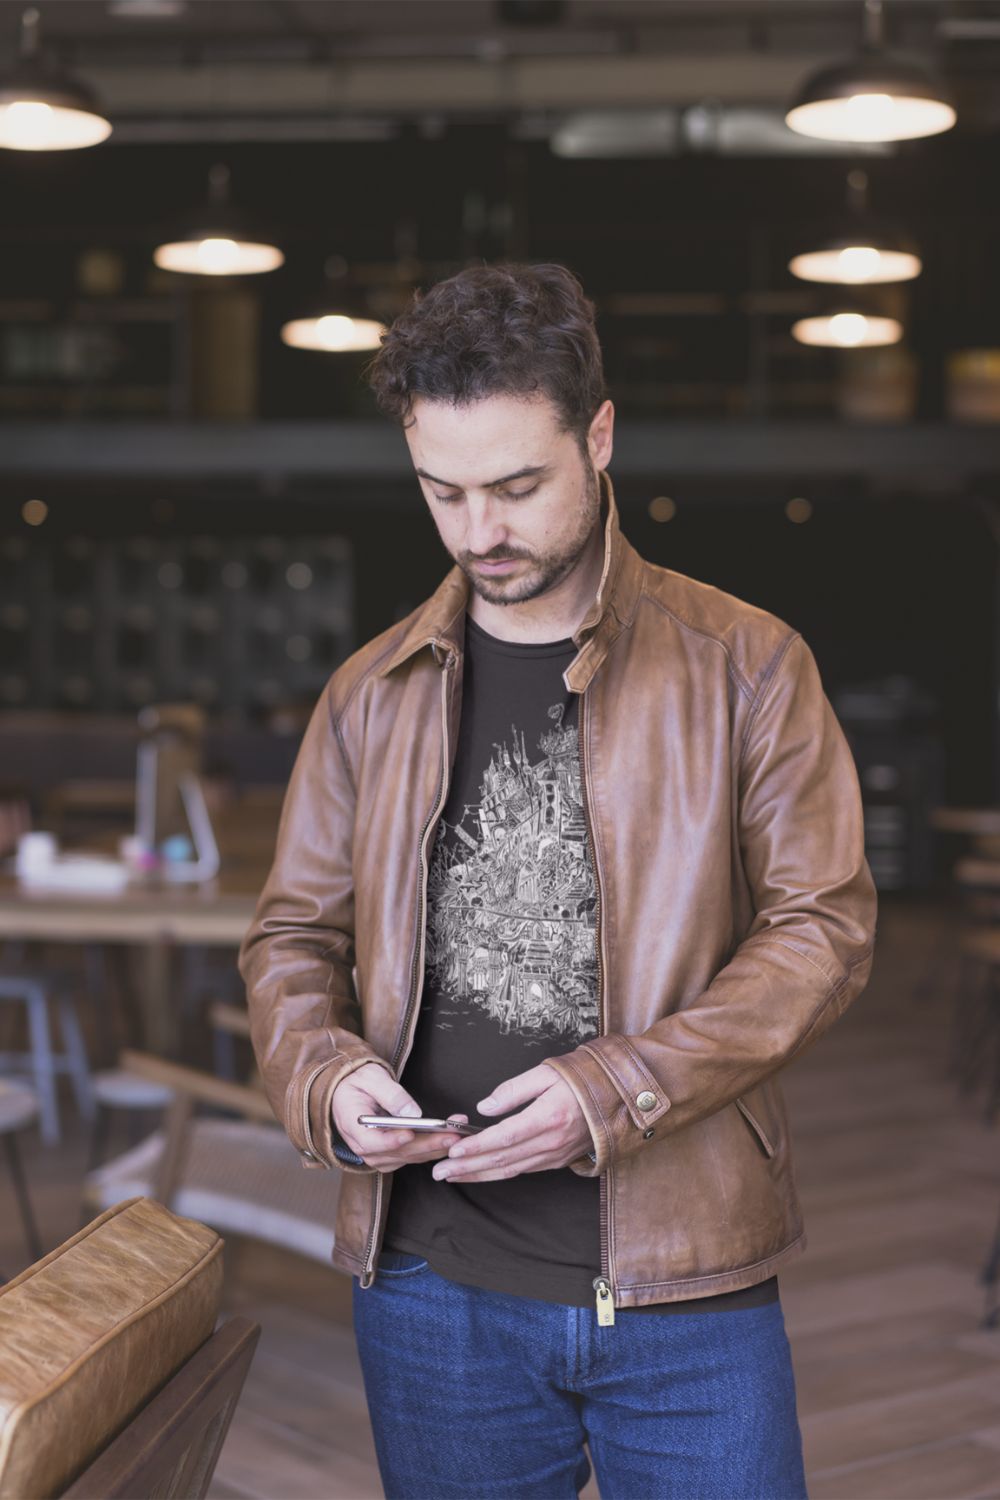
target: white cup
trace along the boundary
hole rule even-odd
[[[58,850],[58,840],[53,833],[41,831],[30,831],[21,835],[18,841],[16,859],[16,873],[20,876],[30,876],[48,869],[55,860]]]

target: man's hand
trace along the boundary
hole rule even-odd
[[[377,1063],[366,1063],[349,1074],[334,1088],[331,1107],[333,1120],[340,1135],[364,1162],[379,1171],[391,1171],[404,1164],[437,1159],[445,1155],[450,1144],[465,1138],[453,1131],[416,1132],[404,1129],[386,1129],[358,1125],[358,1116],[365,1114],[421,1115],[422,1111],[412,1096],[395,1081],[387,1070]],[[468,1123],[467,1115],[454,1113],[447,1118]]]
[[[477,1110],[483,1114],[504,1113],[521,1105],[528,1105],[513,1117],[488,1128],[473,1137],[463,1137],[448,1150],[447,1157],[432,1170],[435,1179],[467,1182],[500,1180],[524,1173],[564,1167],[590,1151],[593,1145],[590,1129],[571,1089],[556,1072],[542,1063],[500,1084],[489,1098],[478,1101]]]

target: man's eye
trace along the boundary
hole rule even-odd
[[[537,484],[521,492],[505,491],[498,492],[501,498],[511,500],[520,500],[533,495],[538,488]],[[433,491],[436,501],[445,504],[449,504],[461,498],[459,494],[439,494]]]

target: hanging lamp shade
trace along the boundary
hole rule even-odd
[[[851,142],[886,142],[925,137],[946,131],[956,123],[956,111],[941,88],[922,71],[880,55],[861,55],[855,60],[825,69],[810,78],[784,117],[788,127],[799,134],[825,140]]]
[[[913,279],[922,273],[922,262],[915,248],[895,236],[859,227],[853,231],[845,231],[825,237],[812,249],[803,251],[793,256],[788,265],[789,271],[798,278],[806,281],[847,285],[865,285],[898,282]]]
[[[284,253],[266,238],[231,201],[229,168],[217,163],[211,170],[209,201],[193,218],[181,225],[156,248],[153,257],[155,264],[165,270],[187,274],[222,276],[258,274],[276,269],[284,263]]]
[[[845,285],[873,285],[911,280],[920,275],[923,267],[916,243],[888,222],[861,213],[848,216],[839,226],[829,226],[816,237],[812,244],[793,255],[788,263],[789,273],[804,281]]]
[[[818,233],[812,243],[793,255],[788,264],[789,272],[801,280],[846,285],[870,285],[911,280],[922,272],[922,262],[915,243],[890,222],[873,217],[868,208],[868,173],[855,167],[847,175],[847,204],[839,220]]]
[[[58,68],[41,53],[39,46],[39,13],[29,8],[22,17],[21,53],[13,69],[0,79],[0,147],[25,151],[40,151],[77,149],[99,144],[111,134],[112,126],[101,110],[94,92],[75,76]]]
[[[798,342],[810,346],[848,349],[894,344],[902,338],[903,326],[896,318],[872,314],[848,305],[798,320],[791,329],[792,335]]]
[[[347,353],[377,349],[386,330],[385,324],[369,316],[368,300],[352,281],[347,261],[339,253],[327,257],[324,269],[327,284],[324,290],[301,311],[299,316],[285,323],[281,329],[281,341],[293,348],[329,353]]]
[[[945,90],[925,69],[886,52],[882,0],[863,0],[864,35],[862,49],[853,59],[822,69],[808,79],[785,115],[787,127],[802,135],[830,141],[877,143],[920,138],[944,132],[956,123],[956,112]]]
[[[332,308],[327,308],[286,322],[281,329],[281,340],[290,347],[330,353],[356,352],[378,348],[386,328],[384,324],[373,319],[357,317],[348,312]]]

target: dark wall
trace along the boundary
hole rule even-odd
[[[995,546],[978,509],[958,501],[853,499],[850,495],[815,502],[811,520],[797,525],[788,521],[781,504],[686,500],[679,490],[676,517],[666,524],[652,522],[645,508],[658,487],[631,479],[615,483],[625,534],[643,556],[736,594],[779,615],[801,631],[814,650],[829,691],[894,674],[905,674],[936,699],[947,752],[948,797],[962,803],[990,800],[991,785]],[[198,495],[116,494],[105,488],[99,510],[87,497],[55,497],[45,531],[52,541],[77,534],[112,537],[152,536],[171,543],[203,535],[221,539],[220,560],[227,559],[226,539],[259,536],[345,537],[354,562],[352,639],[361,644],[411,610],[435,588],[450,564],[415,480],[394,488],[392,506],[343,480],[322,495],[291,492],[283,501]],[[0,537],[26,533],[14,505],[0,505]]]
[[[616,485],[626,536],[645,557],[733,593],[775,613],[801,631],[814,650],[829,694],[846,685],[904,673],[937,699],[946,751],[949,800],[968,802],[988,801],[992,797],[994,598],[995,546],[980,515],[973,507],[916,501],[839,500],[816,505],[808,523],[790,524],[778,502],[771,506],[681,503],[673,521],[657,524],[647,516],[643,492]],[[417,489],[412,516],[394,516],[391,531],[376,529],[357,538],[359,639],[365,639],[391,621],[394,603],[416,604],[449,564]]]
[[[151,251],[175,218],[199,204],[213,160],[228,161],[238,202],[286,250],[286,264],[273,274],[245,280],[260,306],[259,416],[295,418],[373,414],[371,400],[359,378],[365,355],[328,359],[288,350],[280,343],[279,328],[324,290],[323,267],[330,256],[344,257],[349,274],[339,289],[361,297],[374,315],[389,319],[415,283],[426,285],[473,259],[560,260],[573,267],[596,302],[609,375],[622,415],[815,415],[834,412],[837,353],[800,347],[788,335],[794,317],[823,306],[827,289],[806,287],[788,274],[787,259],[824,228],[843,222],[847,172],[860,163],[869,175],[871,211],[893,220],[919,243],[925,274],[900,292],[908,346],[919,358],[918,415],[930,419],[943,412],[942,367],[949,349],[1000,343],[1000,224],[994,190],[996,139],[958,134],[902,144],[886,158],[679,158],[580,161],[555,158],[544,141],[512,141],[500,124],[453,121],[438,140],[425,139],[410,125],[394,141],[376,144],[121,145],[77,153],[2,153],[0,253],[4,300],[47,298],[54,318],[68,317],[75,292],[75,256],[85,245],[118,247],[128,259],[123,297],[172,296],[180,310],[191,287],[154,271]],[[162,324],[137,325],[117,325],[132,381],[167,379],[166,366],[182,357]],[[714,310],[637,313],[615,310],[617,293],[710,294],[720,300]],[[764,313],[748,299],[762,293],[796,298]],[[100,357],[114,365],[113,340]]]

